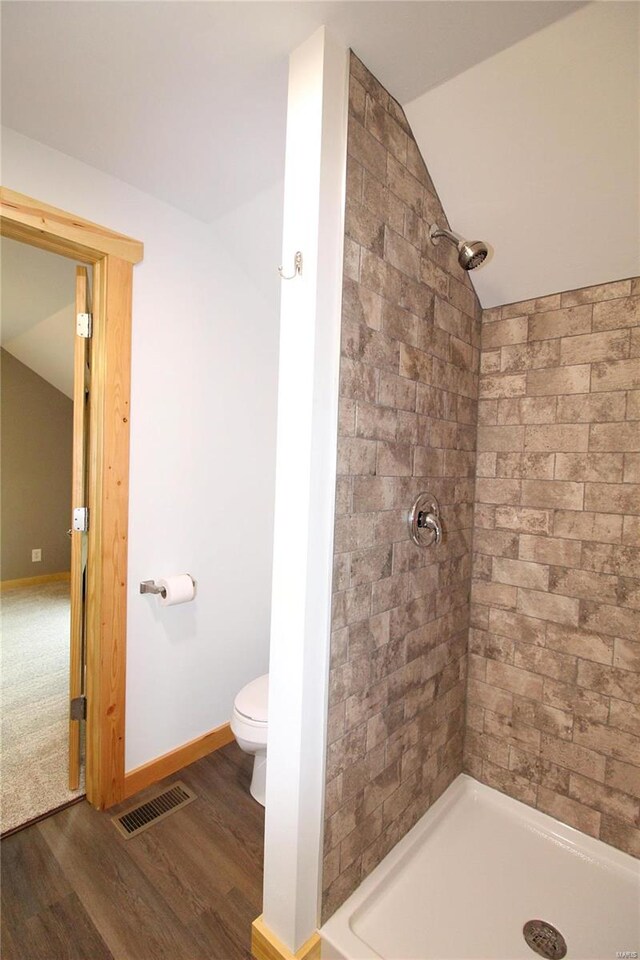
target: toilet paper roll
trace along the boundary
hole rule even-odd
[[[167,606],[185,603],[193,600],[195,593],[195,583],[189,574],[182,574],[166,578],[162,578],[157,581],[158,585],[164,589],[166,593],[165,596],[159,595],[158,597],[160,605]]]

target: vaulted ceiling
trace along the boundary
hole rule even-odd
[[[0,339],[2,347],[41,377],[71,398],[73,394],[75,263],[71,260],[3,237],[0,241],[0,257],[2,261],[2,287],[0,301],[2,320]]]
[[[2,4],[2,123],[111,174],[206,221],[218,220],[282,180],[286,113],[287,58],[290,51],[323,22],[356,52],[405,107],[454,227],[484,237],[495,246],[494,260],[473,276],[485,305],[551,292],[579,277],[584,284],[628,274],[634,234],[627,211],[620,231],[620,211],[637,203],[637,162],[632,143],[638,113],[618,88],[637,84],[637,67],[627,41],[621,59],[615,47],[620,31],[609,30],[605,44],[577,19],[592,7],[610,7],[612,19],[632,25],[634,4],[495,0],[342,2],[19,2],[8,0]],[[558,244],[540,244],[539,224],[545,222],[564,238],[584,234],[585,203],[598,196],[596,230],[607,238],[607,257],[599,262],[595,244],[584,245],[583,270],[559,268]],[[529,247],[517,259],[512,254],[531,224],[532,196],[536,213],[535,270],[525,270]],[[540,59],[536,39],[558,29],[562,33],[542,45],[549,55]],[[589,80],[582,109],[573,110],[586,72]],[[628,129],[625,138],[610,136],[614,120]],[[538,81],[545,97],[532,98],[531,89]],[[605,105],[613,96],[616,108],[607,116]],[[604,84],[606,94],[594,99],[593,90]]]

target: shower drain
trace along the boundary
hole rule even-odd
[[[560,960],[567,954],[567,946],[564,938],[560,932],[550,924],[544,921],[536,919],[526,922],[523,928],[523,934],[526,942],[530,948],[540,956],[552,960]]]

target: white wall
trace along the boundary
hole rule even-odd
[[[252,265],[231,257],[216,230],[124,183],[5,128],[2,140],[2,184],[139,239],[145,244],[145,260],[134,269],[126,750],[127,771],[229,720],[235,694],[243,684],[268,669],[274,480],[278,321],[277,300],[261,294],[251,280]],[[140,580],[186,571],[198,581],[198,598],[191,604],[161,610],[153,598],[137,593]],[[274,268],[280,253],[277,224],[267,224],[267,234],[276,237],[272,260]]]
[[[289,275],[297,249],[303,253],[303,275],[282,282],[275,527],[270,673],[269,735],[266,798],[264,894],[264,922],[293,953],[314,933],[319,923],[321,855],[323,822],[336,459],[347,123],[347,50],[321,28],[290,55],[284,200],[283,266]]]
[[[484,308],[637,275],[640,269],[640,48],[639,43],[640,5],[627,2],[599,2],[589,4],[406,104],[404,108],[453,228],[471,239],[482,238],[494,247],[494,258],[470,276]]]
[[[73,384],[74,376],[73,367],[75,328],[75,304],[70,302],[67,306],[34,324],[17,336],[2,343],[3,348],[69,398],[73,400]],[[75,288],[75,278],[70,276],[69,293],[73,295]],[[3,282],[7,276],[7,268],[3,266]]]

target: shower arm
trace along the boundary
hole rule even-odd
[[[448,229],[439,227],[434,223],[430,228],[429,235],[433,243],[435,244],[439,238],[444,237],[454,244],[455,246],[459,248],[460,244],[464,242],[464,238],[458,234]]]

